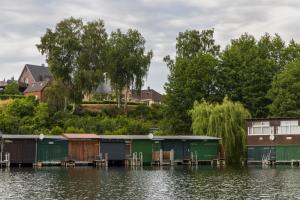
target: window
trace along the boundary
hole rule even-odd
[[[252,122],[252,127],[249,127],[248,130],[248,135],[270,135],[274,133],[274,127],[272,127],[270,126],[270,122],[268,121],[261,121],[259,122]]]
[[[270,126],[270,122],[268,121],[262,121],[260,122],[252,122],[252,127],[266,127]]]
[[[280,126],[298,126],[298,120],[292,120],[288,121],[282,121],[280,122]]]
[[[298,120],[291,120],[287,121],[282,121],[280,122],[280,126],[278,128],[278,134],[300,134],[300,126],[298,124]]]

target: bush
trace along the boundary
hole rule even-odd
[[[62,128],[58,126],[56,126],[52,128],[50,132],[52,136],[53,135],[59,135],[63,133],[64,132]]]
[[[124,135],[128,134],[128,129],[126,127],[122,127],[122,128],[117,129],[112,132],[113,135]]]
[[[65,132],[68,133],[85,133],[85,130],[82,128],[68,127]]]

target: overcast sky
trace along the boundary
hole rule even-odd
[[[100,19],[104,20],[108,32],[120,28],[124,31],[129,28],[138,29],[146,39],[147,50],[153,49],[154,55],[145,87],[149,86],[164,93],[163,85],[167,80],[168,69],[161,59],[168,54],[175,56],[175,40],[178,33],[190,29],[205,29],[214,28],[217,42],[224,48],[231,38],[235,38],[245,32],[252,34],[258,38],[267,31],[272,34],[278,33],[286,40],[294,39],[300,42],[300,0],[253,0],[249,1],[243,0],[142,0],[138,1],[128,0],[119,1],[115,0],[46,0],[0,0],[0,79],[13,77],[18,78],[24,65],[28,63],[37,65],[45,63],[45,58],[37,51],[35,44],[39,43],[39,37],[45,33],[46,28],[54,28],[55,24],[61,20],[71,16],[81,18],[85,21]]]

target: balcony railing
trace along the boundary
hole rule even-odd
[[[248,135],[269,135],[274,134],[274,128],[273,126],[269,126],[267,127],[248,127]]]
[[[277,133],[281,135],[290,134],[300,134],[300,126],[294,125],[292,126],[280,126],[278,127],[278,131]]]

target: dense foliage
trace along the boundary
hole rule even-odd
[[[222,104],[211,104],[204,101],[200,103],[196,102],[195,103],[193,108],[190,112],[192,117],[192,126],[193,134],[198,135],[206,135],[218,137],[222,138],[222,142],[225,148],[226,160],[231,164],[238,163],[244,157],[246,141],[246,134],[245,123],[244,119],[250,117],[250,113],[244,108],[242,104],[233,102],[225,98]]]
[[[272,116],[283,117],[299,117],[300,115],[300,60],[296,60],[286,65],[282,72],[279,73],[275,78],[272,83],[272,89],[269,91],[268,96],[272,101],[272,104],[269,105],[270,112]]]
[[[145,38],[136,30],[129,29],[125,34],[118,30],[111,33],[109,38],[102,20],[98,20],[85,23],[80,19],[76,19],[72,17],[61,21],[56,26],[54,30],[48,29],[45,34],[41,37],[41,42],[37,46],[38,50],[44,55],[55,80],[64,85],[68,102],[73,103],[77,105],[81,103],[84,95],[88,95],[95,92],[100,83],[104,81],[104,74],[108,74],[111,85],[114,89],[120,106],[122,94],[123,90],[127,91],[133,89],[140,91],[144,83],[144,78],[147,74],[152,56],[152,52],[145,52]],[[48,99],[55,95],[55,89],[47,91],[53,95],[48,95]],[[61,104],[53,106],[62,109]],[[53,98],[50,102],[56,102]],[[53,88],[59,87],[54,84]],[[125,108],[127,99],[125,98]]]
[[[192,107],[194,101],[204,100],[210,103],[220,103],[225,96],[234,102],[238,101],[248,109],[253,117],[282,116],[300,116],[297,112],[300,108],[298,103],[295,102],[295,94],[285,92],[285,97],[282,92],[280,97],[274,98],[278,94],[278,87],[282,88],[283,86],[276,86],[277,75],[282,78],[295,76],[289,74],[294,72],[290,70],[281,75],[278,75],[283,70],[291,63],[300,56],[300,45],[293,40],[286,44],[279,35],[271,36],[268,34],[263,35],[258,41],[250,34],[243,34],[239,38],[231,40],[230,44],[220,53],[219,46],[215,44],[213,36],[213,30],[208,30],[200,32],[191,30],[179,34],[176,47],[176,56],[174,61],[168,55],[165,60],[170,70],[168,81],[165,86],[166,93],[164,109],[165,118],[162,127],[166,132],[175,134],[180,133],[190,133],[191,121],[190,117],[187,113]],[[294,84],[290,84],[295,86],[298,82]]]
[[[167,94],[164,100],[164,121],[162,124],[164,131],[174,134],[189,134],[191,131],[191,120],[188,114],[188,110],[192,108],[194,101],[204,99],[212,99],[216,98],[217,88],[215,85],[217,68],[219,62],[217,58],[220,46],[214,44],[213,34],[213,30],[201,31],[203,32],[193,31],[187,31],[178,35],[176,48],[177,52],[175,60],[171,60],[168,55],[165,60],[170,70],[170,74],[168,80],[169,81],[165,86],[166,94]]]
[[[17,82],[13,82],[9,84],[5,87],[4,94],[9,95],[21,95],[21,92],[19,90],[19,86]]]
[[[0,107],[0,130],[8,134],[60,134],[65,132],[72,133],[82,133],[84,132],[102,134],[148,134],[150,129],[150,128],[157,127],[157,123],[161,120],[161,116],[159,107],[155,107],[151,108],[143,105],[138,106],[136,109],[128,112],[127,116],[121,112],[115,112],[111,110],[105,110],[95,115],[87,113],[79,115],[71,114],[67,111],[63,112],[64,111],[53,112],[49,110],[48,104],[44,103],[38,103],[34,98],[28,97],[26,98],[18,99],[11,101],[6,107]]]
[[[121,105],[121,99],[123,91],[125,92],[125,107],[127,106],[128,92],[130,89],[140,91],[144,83],[144,79],[148,72],[152,55],[152,51],[145,53],[145,40],[141,34],[136,30],[129,29],[126,33],[122,33],[119,29],[116,31],[111,33],[111,35],[108,41],[109,42],[108,59],[108,75],[111,81],[112,86],[115,91],[119,108]]]

